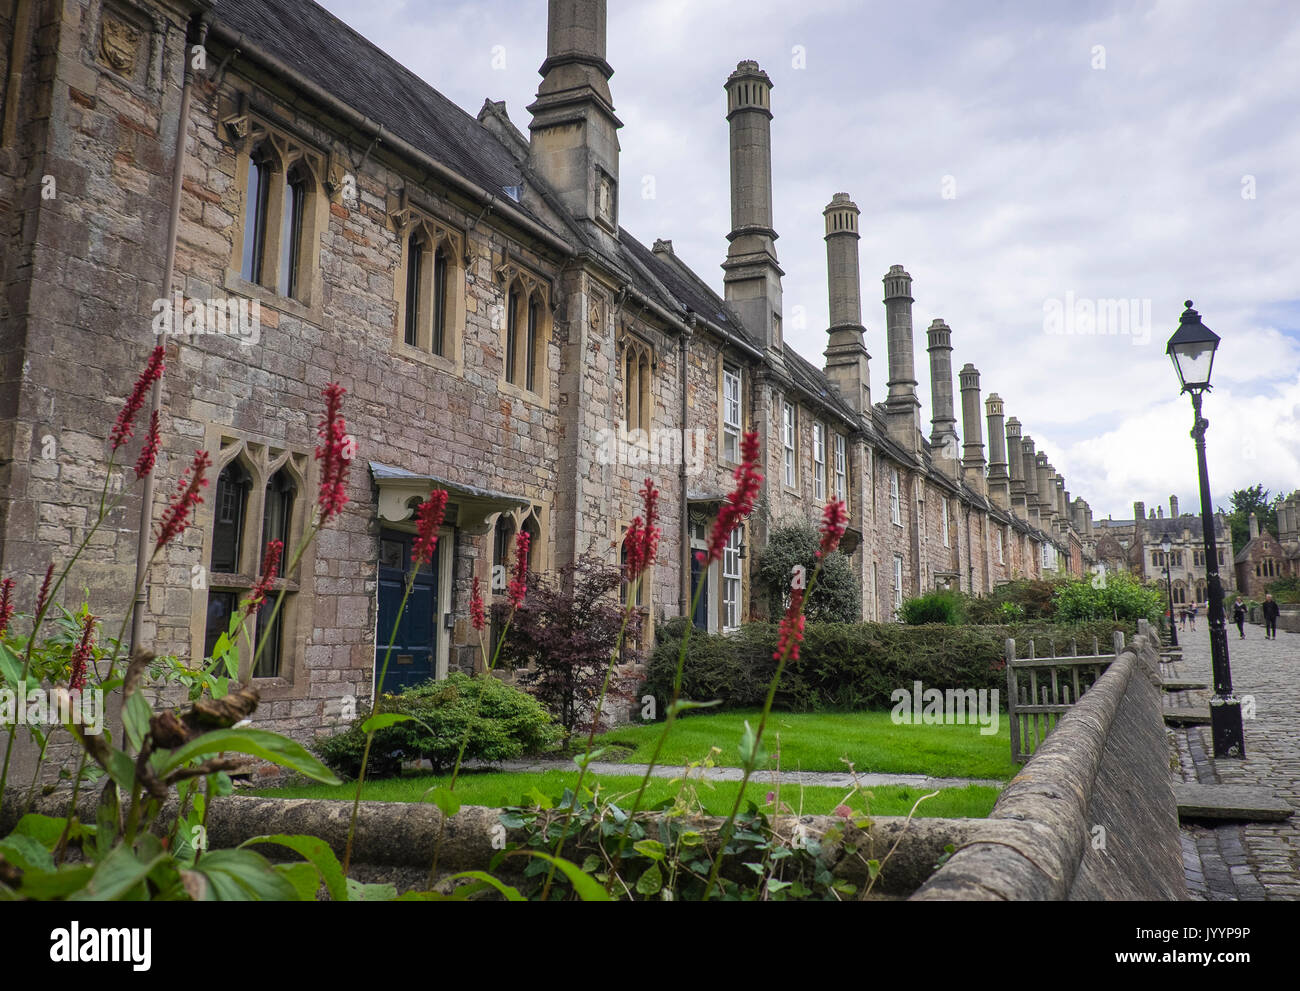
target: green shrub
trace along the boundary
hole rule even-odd
[[[941,589],[904,601],[899,610],[899,616],[903,623],[911,626],[940,623],[950,625],[958,625],[963,622],[965,611],[964,596],[959,592]]]
[[[377,731],[371,749],[367,777],[393,776],[400,772],[401,760],[429,759],[436,771],[449,769],[454,763],[465,735],[467,725],[471,727],[464,758],[499,762],[554,747],[562,734],[542,705],[530,695],[490,676],[473,677],[457,672],[442,681],[429,681],[409,688],[397,695],[384,693],[377,708],[379,712],[405,714],[415,718]],[[370,713],[361,713],[347,731],[317,742],[316,749],[322,760],[338,773],[357,777],[367,737],[361,726]]]
[[[780,526],[773,530],[758,562],[756,579],[760,592],[768,601],[769,615],[778,616],[783,613],[790,588],[793,566],[802,564],[808,575],[812,575],[817,563],[816,553],[820,544],[819,530],[809,522]],[[805,607],[805,614],[809,622],[851,622],[861,615],[861,592],[851,564],[843,553],[836,551],[828,556],[822,565],[822,571]]]
[[[1129,621],[1145,618],[1155,623],[1165,610],[1165,599],[1158,583],[1143,584],[1133,577],[1122,572],[1108,575],[1069,580],[1060,584],[1055,592],[1056,618],[1063,622],[1079,622],[1110,619]]]
[[[1273,595],[1274,599],[1280,603],[1293,603],[1300,602],[1300,577],[1285,577],[1272,582],[1265,586],[1265,591]]]
[[[1065,652],[1072,638],[1082,651],[1091,651],[1094,636],[1103,652],[1109,648],[1113,629],[1133,635],[1136,623],[1097,622],[1067,626],[1039,622],[1007,626],[939,626],[915,627],[892,623],[808,623],[799,658],[786,665],[773,705],[782,710],[889,708],[891,692],[919,680],[928,688],[1005,689],[1005,640],[1015,637],[1019,654],[1026,655],[1030,638],[1035,639],[1038,656]],[[777,638],[776,624],[748,624],[731,635],[693,633],[683,673],[682,697],[697,701],[722,700],[722,708],[752,708],[762,704],[776,666],[772,658]],[[680,626],[674,636],[662,627],[648,666],[643,691],[657,696],[661,714],[669,700],[680,647]]]

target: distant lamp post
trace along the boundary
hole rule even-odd
[[[1161,547],[1164,558],[1168,596],[1168,609],[1171,646],[1178,646],[1174,613],[1174,605],[1172,595],[1172,588],[1170,572],[1170,556],[1172,547],[1171,538],[1167,535],[1162,539]]]
[[[1211,722],[1215,756],[1244,758],[1245,752],[1240,700],[1233,694],[1224,608],[1224,595],[1220,579],[1205,450],[1205,434],[1209,424],[1201,415],[1202,395],[1209,390],[1213,362],[1220,338],[1202,323],[1200,317],[1188,299],[1177,330],[1169,340],[1167,349],[1179,378],[1183,393],[1190,393],[1194,411],[1194,426],[1191,432],[1197,451],[1203,535],[1206,556],[1207,608],[1215,695],[1210,700]]]

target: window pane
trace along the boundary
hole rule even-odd
[[[209,590],[205,632],[204,655],[209,658],[216,643],[222,633],[227,633],[231,619],[237,607],[237,592],[214,590]]]
[[[289,596],[272,624],[270,622],[274,604],[273,600],[268,600],[258,614],[257,628],[254,642],[260,644],[270,624],[270,631],[257,664],[253,672],[253,677],[276,677],[280,675],[284,618],[284,609],[288,608]]]
[[[285,546],[282,555],[280,572],[282,575],[285,556],[290,552],[292,511],[296,489],[288,472],[281,468],[273,477],[266,487],[261,549],[263,555],[267,545],[274,540],[282,541]]]
[[[519,292],[513,289],[508,293],[507,308],[507,329],[505,367],[505,375],[506,381],[512,384],[516,383],[516,359],[518,330],[517,323],[519,304]]]
[[[535,391],[536,367],[538,363],[537,344],[538,304],[535,298],[530,298],[528,308],[526,363],[526,382],[525,387],[530,391]]]
[[[245,202],[245,217],[241,276],[249,282],[260,282],[264,247],[265,248],[268,167],[258,151],[250,156]]]
[[[250,485],[248,475],[237,462],[231,462],[219,475],[215,497],[211,563],[211,571],[225,573],[239,572],[244,517]]]
[[[433,306],[432,353],[440,355],[444,355],[445,339],[447,279],[447,255],[443,248],[439,246],[434,257],[433,284]]]
[[[299,179],[290,178],[286,183],[280,245],[281,249],[279,276],[279,293],[284,296],[293,297],[297,295],[302,228],[306,185]]]
[[[418,335],[420,300],[420,285],[422,278],[423,257],[424,251],[422,242],[413,237],[409,241],[406,286],[404,341],[411,346],[418,346]]]

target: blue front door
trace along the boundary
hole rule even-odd
[[[399,623],[397,619],[411,563],[411,547],[415,535],[392,531],[381,531],[378,573],[378,622],[376,634],[376,680],[382,671],[390,637],[393,641],[386,674],[378,691],[393,693],[436,677],[437,651],[438,555],[418,572]]]

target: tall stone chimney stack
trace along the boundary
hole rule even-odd
[[[1260,533],[1259,523],[1256,514],[1252,512],[1249,517],[1249,539],[1253,540],[1259,537]]]
[[[730,139],[731,205],[732,223],[727,257],[723,264],[726,299],[752,333],[759,338],[775,360],[782,362],[782,271],[777,262],[772,210],[771,124],[771,80],[754,60],[740,61],[725,83]]]
[[[1145,505],[1143,501],[1134,501],[1134,508],[1135,525],[1134,534],[1134,539],[1135,543],[1142,543],[1145,530]]]
[[[1021,447],[1026,503],[1026,513],[1028,521],[1035,526],[1039,526],[1041,522],[1038,473],[1035,449],[1035,443],[1031,436],[1024,436]]]
[[[619,155],[618,130],[622,125],[615,114],[608,82],[614,71],[606,61],[606,0],[549,0],[548,13],[547,57],[539,70],[543,78],[535,101],[530,107],[530,167],[554,189],[563,204],[591,236],[610,244],[618,239]]]
[[[980,374],[973,364],[968,363],[961,368],[959,375],[962,406],[962,431],[964,440],[962,466],[963,479],[970,488],[981,495],[988,497],[988,483],[984,473],[986,466],[980,404]]]
[[[824,211],[827,258],[830,319],[828,347],[824,353],[826,359],[825,372],[847,402],[860,413],[869,413],[871,406],[869,364],[870,356],[864,344],[864,328],[861,321],[861,295],[858,244],[860,211],[846,192],[835,193]]]
[[[1009,469],[1011,508],[1012,513],[1025,520],[1029,519],[1026,502],[1026,485],[1023,467],[1022,439],[1021,435],[1022,425],[1016,417],[1008,417],[1005,422],[1005,428]]]
[[[996,507],[1007,511],[1011,505],[1010,478],[1007,456],[1007,443],[1003,403],[998,394],[992,393],[985,401],[986,416],[989,436],[989,462],[988,485],[990,499]]]
[[[956,428],[951,357],[951,330],[942,319],[935,319],[927,330],[932,400],[932,430],[930,438],[932,460],[939,468],[955,480],[959,477],[959,440]]]
[[[1042,528],[1049,533],[1053,531],[1056,514],[1056,498],[1054,482],[1054,471],[1051,469],[1046,452],[1039,452],[1036,457],[1037,483],[1037,491],[1040,513],[1040,523]]]
[[[1180,516],[1179,507],[1179,498],[1175,495],[1170,495],[1170,517],[1174,519],[1178,518]]]
[[[893,265],[883,279],[889,369],[888,392],[886,407],[888,432],[892,440],[914,456],[919,455],[919,415],[920,403],[916,393],[917,382],[914,369],[914,346],[912,316],[911,278],[901,265]]]

